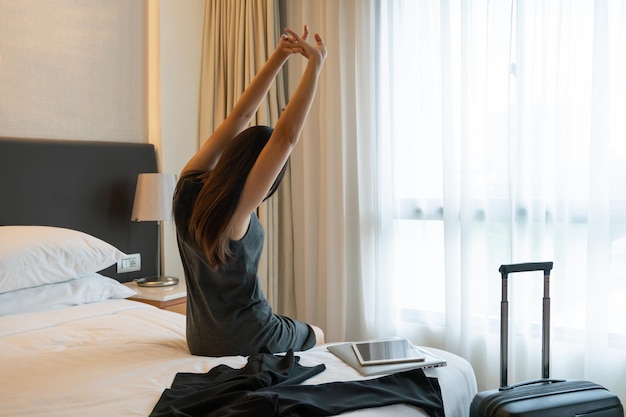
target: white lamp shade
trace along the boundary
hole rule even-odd
[[[170,220],[172,216],[172,199],[176,185],[177,179],[175,174],[159,173],[143,173],[138,175],[137,185],[131,218],[134,221],[155,221]]]

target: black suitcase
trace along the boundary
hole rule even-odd
[[[470,407],[470,417],[498,417],[511,416],[528,417],[535,416],[564,417],[624,417],[623,408],[618,397],[600,385],[587,381],[569,381],[549,379],[550,340],[550,305],[549,286],[550,272],[553,266],[553,262],[542,262],[540,263],[531,263],[503,265],[499,269],[502,279],[500,361],[501,387],[495,390],[480,392],[474,398]],[[507,384],[508,374],[508,273],[529,271],[544,271],[544,285],[542,335],[542,378],[510,385]]]

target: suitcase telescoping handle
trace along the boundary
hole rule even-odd
[[[508,275],[511,273],[538,271],[543,271],[544,275],[542,330],[542,379],[549,379],[550,333],[550,302],[549,285],[550,273],[553,267],[553,262],[538,262],[536,263],[525,263],[502,265],[499,269],[502,280],[501,323],[500,357],[501,373],[501,388],[508,386],[508,335],[509,331],[508,308]]]

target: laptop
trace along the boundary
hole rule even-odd
[[[367,376],[386,374],[419,368],[429,368],[447,366],[446,360],[420,347],[414,346],[422,355],[422,359],[415,361],[400,361],[396,358],[390,363],[363,365],[360,362],[355,351],[355,345],[365,346],[369,343],[378,344],[383,340],[376,340],[352,343],[351,342],[332,345],[326,347],[329,351],[361,373],[362,375]],[[395,340],[407,340],[405,339],[392,339]]]

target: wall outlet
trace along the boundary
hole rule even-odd
[[[117,273],[125,273],[137,271],[141,270],[141,256],[139,252],[135,254],[131,254],[126,257],[117,261]]]

